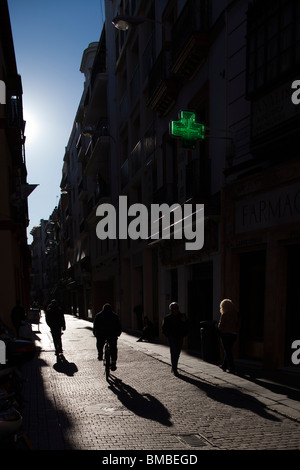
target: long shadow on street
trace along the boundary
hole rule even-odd
[[[276,371],[257,371],[255,370],[247,369],[242,371],[241,376],[247,380],[250,381],[271,391],[278,394],[283,394],[292,400],[299,401],[300,392],[299,381],[299,377],[293,374],[281,374],[280,378],[279,375]]]
[[[23,412],[23,421],[24,427],[32,443],[33,447],[37,450],[63,450],[72,447],[65,436],[65,430],[71,427],[72,425],[64,411],[53,399],[52,392],[49,382],[44,380],[42,369],[50,366],[44,359],[40,358],[38,353],[34,359],[29,363],[24,364],[23,371],[25,379],[23,393],[24,393],[25,405]]]
[[[214,400],[234,408],[248,409],[250,411],[257,414],[263,418],[274,421],[280,421],[280,419],[273,415],[269,413],[264,405],[260,401],[256,399],[252,396],[240,391],[240,390],[227,387],[221,387],[210,385],[209,383],[184,375],[180,374],[179,377],[182,380],[195,386],[205,392],[207,396]]]
[[[137,415],[143,418],[157,421],[163,425],[170,427],[173,424],[170,420],[170,414],[166,407],[157,399],[150,394],[140,394],[132,387],[114,376],[110,376],[109,381],[109,388],[113,391],[124,406]]]

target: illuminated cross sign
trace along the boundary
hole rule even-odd
[[[188,111],[180,111],[180,119],[177,121],[170,121],[170,134],[175,137],[178,137],[182,139],[182,143],[185,148],[190,148],[192,149],[196,147],[196,142],[200,139],[205,140],[205,125],[200,123],[196,123],[196,117],[195,113]]]

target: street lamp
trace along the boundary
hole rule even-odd
[[[160,22],[147,17],[136,17],[124,15],[117,15],[112,21],[112,22],[117,29],[123,31],[127,31],[130,27],[134,26],[138,26],[138,25],[143,23],[146,21],[150,21],[154,23],[163,24]]]
[[[61,189],[61,193],[62,195],[66,195],[69,194],[72,189],[72,187],[71,186],[67,186],[62,188]]]
[[[82,135],[86,137],[90,137],[91,138],[95,134],[95,130],[91,127],[87,127],[82,131]]]
[[[115,27],[116,28],[122,31],[124,31],[128,30],[131,26],[136,26],[144,22],[146,19],[142,17],[133,17],[125,15],[117,15],[112,21]]]

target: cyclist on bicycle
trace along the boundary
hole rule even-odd
[[[93,333],[97,340],[96,344],[98,352],[98,360],[103,360],[103,349],[105,341],[107,340],[110,346],[111,356],[111,369],[112,371],[116,370],[116,365],[118,353],[117,344],[118,338],[122,332],[119,317],[112,309],[111,305],[107,303],[108,304],[104,304],[102,310],[96,314],[93,325]]]

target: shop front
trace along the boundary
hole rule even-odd
[[[266,368],[292,367],[292,343],[300,336],[300,304],[298,267],[300,260],[300,163],[296,159],[270,167],[260,173],[237,180],[224,189],[223,200],[223,296],[232,298],[237,304],[240,315],[239,339],[236,354],[239,359],[261,362]]]

